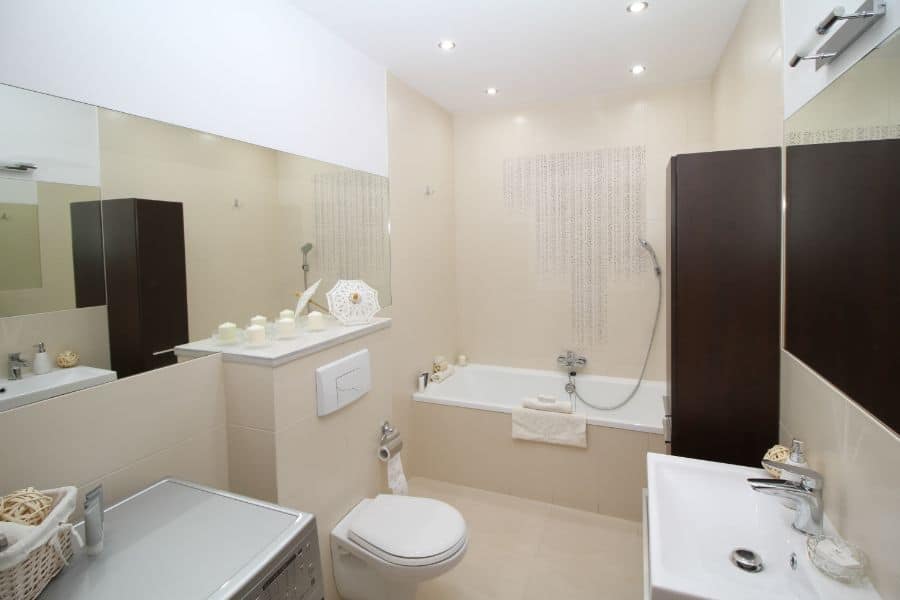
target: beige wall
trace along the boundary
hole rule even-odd
[[[896,556],[897,541],[900,537],[900,519],[897,514],[900,503],[900,436],[883,425],[852,400],[787,351],[782,351],[781,368],[781,443],[788,443],[793,436],[805,441],[811,467],[825,475],[825,511],[841,535],[864,550],[870,559],[869,574],[883,598],[900,598],[900,563]]]
[[[413,408],[413,427],[417,434],[411,451],[416,455],[419,466],[418,474],[425,477],[571,507],[632,520],[641,520],[642,490],[646,485],[646,452],[666,452],[662,435],[591,425],[587,427],[588,445],[586,449],[516,440],[510,437],[510,418],[508,414],[419,402]]]
[[[277,503],[316,514],[327,599],[332,600],[338,597],[333,585],[329,533],[340,519],[362,499],[386,491],[386,470],[377,457],[381,423],[392,416],[392,331],[388,329],[279,367],[274,371],[274,432],[251,433],[245,427],[242,431],[247,440],[265,448],[273,435],[276,466]],[[372,390],[356,402],[322,418],[316,415],[315,368],[364,348],[369,349],[372,372]]]
[[[787,145],[893,138],[900,138],[900,76],[895,75],[900,73],[900,34],[882,47],[874,51],[819,93],[814,99],[792,115],[785,123],[785,136]]]
[[[324,173],[350,171],[346,168],[156,121],[103,109],[99,110],[103,199],[137,197],[183,203],[190,340],[206,338],[226,319],[244,327],[253,315],[262,314],[274,319],[280,310],[296,306],[295,292],[302,289],[300,246],[309,240],[316,246],[310,256],[310,285],[322,276],[319,244],[315,237],[314,176]],[[389,272],[378,274],[389,282],[362,277],[381,291],[382,304],[390,304]],[[326,292],[334,283],[333,274],[327,274],[315,299],[324,305]]]
[[[454,133],[457,281],[460,350],[476,362],[545,369],[554,367],[558,351],[576,346],[570,335],[569,289],[539,289],[536,279],[533,223],[531,218],[506,210],[503,199],[503,161],[507,158],[553,152],[578,151],[643,144],[647,152],[647,235],[664,265],[666,257],[665,233],[666,169],[670,156],[681,153],[708,150],[712,142],[710,86],[707,81],[667,88],[632,91],[596,98],[485,114],[456,116]],[[648,340],[657,298],[654,276],[649,272],[629,281],[611,282],[607,290],[607,342],[581,350],[588,356],[588,372],[636,378]],[[647,374],[652,379],[664,379],[665,359],[665,305]]]
[[[417,433],[410,427],[411,394],[415,391],[417,373],[428,369],[435,355],[455,356],[457,352],[457,309],[455,259],[455,216],[453,176],[453,124],[451,115],[392,76],[388,80],[389,153],[390,161],[392,273],[393,305],[388,315],[393,317],[392,329],[393,409],[394,423],[403,433],[411,436]],[[416,472],[415,456],[408,453],[407,469]],[[425,196],[426,185],[432,187],[437,193]]]
[[[82,493],[99,483],[103,483],[107,505],[125,497],[168,475],[174,476],[221,488],[228,488],[224,393],[221,357],[217,355],[172,366],[0,413],[0,437],[3,441],[3,458],[0,462],[0,494],[30,485],[40,489],[65,485],[77,485]]]
[[[38,285],[32,289],[0,291],[0,315],[20,315],[70,309],[75,307],[75,293],[70,207],[70,203],[100,199],[100,191],[98,187],[55,183],[37,182],[36,186],[38,203],[36,228],[39,236],[39,251],[40,267],[37,274]]]
[[[101,154],[101,187],[103,199],[130,197],[183,202],[190,340],[207,338],[219,323],[229,319],[244,327],[254,314],[273,315],[293,301],[292,297],[277,301],[272,297],[275,284],[271,273],[276,215],[273,209],[276,195],[276,172],[275,151],[147,119],[102,109],[99,113]],[[235,198],[240,202],[240,208],[233,208]]]
[[[18,301],[18,297],[41,287],[42,280],[38,212],[38,204],[15,203],[5,202],[0,204],[0,316],[21,314],[22,307]]]
[[[780,442],[788,444],[793,436],[805,441],[811,466],[825,475],[825,511],[843,537],[865,549],[871,561],[870,575],[884,597],[900,597],[900,568],[892,550],[900,533],[900,521],[890,518],[900,505],[900,438],[794,356],[782,349],[781,358]],[[883,76],[896,71],[897,51],[880,51],[850,70],[786,123],[782,124],[782,84],[779,6],[775,0],[750,1],[719,65],[713,84],[715,146],[722,149],[781,144],[783,129],[800,144],[806,135],[827,134],[831,129],[868,127],[874,125],[900,125],[896,104],[898,79]]]
[[[747,2],[740,20],[721,58],[712,82],[714,129],[714,148],[721,150],[759,147],[780,146],[782,139],[783,97],[782,90],[782,45],[780,0],[752,0]]]
[[[9,353],[20,352],[25,356],[30,358],[34,352],[33,345],[43,341],[51,358],[65,350],[73,350],[79,354],[81,364],[106,369],[110,366],[107,310],[104,306],[67,310],[0,318],[0,364],[4,370],[0,377],[6,378],[6,357]]]
[[[274,368],[230,362],[224,363],[230,490],[316,514],[327,598],[336,599],[332,578],[329,533],[340,519],[363,498],[372,497],[386,489],[386,472],[377,455],[381,423],[392,416],[392,352],[391,329],[386,329]],[[354,403],[326,416],[317,416],[315,371],[318,367],[363,349],[369,349],[372,372],[372,390]]]
[[[825,510],[841,535],[864,550],[870,558],[870,576],[884,598],[900,597],[900,564],[895,555],[896,542],[900,535],[900,520],[896,517],[900,502],[900,436],[886,427],[864,409],[793,355],[783,349],[781,363],[781,405],[780,424],[782,444],[795,437],[805,441],[811,466],[825,475]],[[831,84],[785,123],[786,136],[790,144],[900,137],[900,39],[895,41],[872,53]]]

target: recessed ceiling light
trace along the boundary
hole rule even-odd
[[[498,95],[499,91],[498,89],[493,87],[490,87],[485,90],[486,95],[493,96]]]
[[[647,9],[649,5],[648,1],[638,1],[634,2],[630,2],[626,8],[627,12],[632,13],[638,13],[643,11]]]
[[[442,40],[438,43],[438,47],[442,50],[447,51],[451,51],[455,49],[456,45],[455,41],[444,39],[446,40]]]
[[[637,65],[632,66],[630,70],[630,72],[634,75],[639,75],[645,72],[646,68],[645,66],[640,64],[635,64]]]

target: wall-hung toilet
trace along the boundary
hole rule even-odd
[[[331,543],[334,578],[339,593],[344,600],[413,600],[420,582],[439,576],[452,568],[462,559],[467,547],[467,528],[462,515],[452,506],[434,499],[406,496],[380,495],[373,499],[364,499],[343,518],[331,532]]]

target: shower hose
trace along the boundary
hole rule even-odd
[[[656,275],[658,296],[655,315],[651,334],[638,380],[627,396],[619,402],[611,406],[600,406],[592,403],[584,399],[577,390],[575,382],[575,371],[569,373],[569,380],[565,387],[571,401],[573,396],[575,397],[586,405],[598,410],[615,410],[627,404],[637,393],[644,378],[650,354],[657,331],[661,311],[662,293],[662,284],[661,273],[657,270]]]

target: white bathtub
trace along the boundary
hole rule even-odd
[[[561,399],[568,399],[564,387],[568,379],[564,372],[535,370],[476,364],[457,368],[455,374],[443,382],[429,384],[425,391],[413,394],[415,401],[498,412],[510,413],[513,407],[521,406],[523,398],[540,394],[554,395]],[[635,397],[623,407],[610,411],[597,410],[577,401],[576,412],[586,414],[588,424],[662,434],[664,381],[644,381]],[[618,405],[630,392],[636,380],[590,375],[577,375],[576,382],[579,394],[594,405]]]

